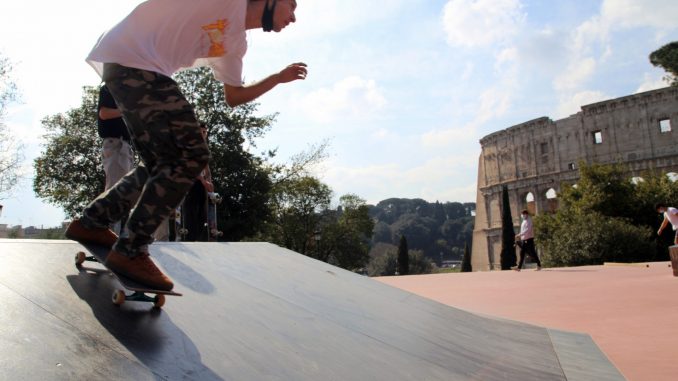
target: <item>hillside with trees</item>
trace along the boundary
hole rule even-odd
[[[369,214],[375,220],[374,233],[372,237],[373,257],[378,256],[383,249],[391,245],[397,250],[401,237],[405,237],[410,251],[420,251],[423,256],[439,264],[441,260],[461,260],[466,242],[471,245],[474,220],[475,203],[446,202],[442,203],[438,201],[431,203],[421,199],[390,198],[382,201],[375,205],[369,205]]]

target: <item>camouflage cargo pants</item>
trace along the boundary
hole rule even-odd
[[[84,211],[82,221],[86,225],[104,227],[122,218],[127,212],[131,212],[126,227],[129,236],[121,236],[113,249],[127,256],[135,256],[151,243],[153,233],[179,204],[209,160],[209,150],[200,130],[193,108],[184,97],[177,85],[171,78],[154,72],[126,67],[115,64],[105,64],[103,77],[125,120],[141,163],[118,182],[88,205]]]

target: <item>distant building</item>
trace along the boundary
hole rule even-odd
[[[501,246],[501,194],[503,184],[508,187],[511,210],[515,225],[519,226],[519,212],[527,208],[533,215],[557,209],[561,183],[575,184],[579,176],[577,165],[580,160],[586,163],[625,163],[630,167],[629,179],[640,177],[645,170],[658,170],[675,179],[678,171],[678,88],[670,87],[583,106],[581,111],[567,118],[555,121],[545,117],[526,122],[486,136],[479,141],[482,149],[479,160],[475,226],[473,235],[472,264],[474,271],[499,269]]]

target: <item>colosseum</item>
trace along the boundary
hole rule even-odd
[[[577,166],[580,161],[587,163],[613,163],[622,162],[628,165],[630,179],[641,176],[647,170],[661,171],[674,178],[678,169],[678,131],[672,130],[678,127],[678,88],[670,87],[583,106],[580,112],[563,119],[554,121],[547,117],[532,120],[491,134],[482,138],[478,170],[476,212],[472,251],[472,264],[474,272],[499,269],[501,246],[501,198],[502,186],[507,185],[514,225],[519,226],[519,210],[528,209],[532,215],[557,208],[560,185],[577,183],[579,172]]]

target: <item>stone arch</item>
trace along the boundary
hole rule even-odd
[[[530,191],[525,194],[524,195],[521,200],[523,207],[522,206],[518,212],[519,214],[523,209],[527,209],[528,211],[531,215],[535,215],[536,213],[536,198],[534,194]]]
[[[546,201],[548,211],[553,213],[554,212],[558,209],[559,204],[558,203],[558,192],[553,188],[549,188],[544,194]]]
[[[645,179],[639,176],[635,176],[631,178],[630,181],[635,185],[639,184],[640,182],[644,182],[645,180]]]

